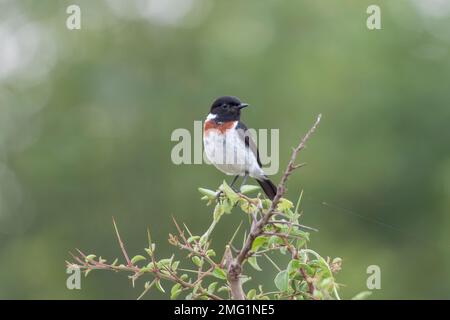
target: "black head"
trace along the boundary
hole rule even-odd
[[[210,109],[210,114],[216,115],[216,121],[232,121],[240,119],[240,113],[242,109],[249,105],[241,102],[237,97],[229,96],[224,96],[215,100]]]

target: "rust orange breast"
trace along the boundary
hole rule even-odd
[[[217,130],[221,132],[219,133],[224,133],[228,130],[232,128],[234,128],[236,121],[231,121],[219,123],[213,120],[209,120],[205,122],[204,127],[204,133],[207,134],[209,130]]]

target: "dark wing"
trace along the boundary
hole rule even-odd
[[[258,163],[260,167],[262,167],[261,160],[260,162],[259,152],[255,143],[250,134],[250,132],[248,132],[248,128],[240,121],[238,121],[238,123],[235,129],[238,130],[238,133],[241,139],[245,140],[245,144],[251,151],[256,157]]]

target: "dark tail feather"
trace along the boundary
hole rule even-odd
[[[263,190],[264,192],[270,200],[273,200],[277,192],[277,187],[272,183],[270,179],[266,178],[264,178],[262,179],[257,181]]]

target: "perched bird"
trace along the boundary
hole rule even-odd
[[[240,176],[244,176],[241,187],[246,183],[248,176],[254,178],[259,184],[268,198],[272,200],[275,196],[277,192],[277,188],[265,174],[262,168],[257,147],[250,134],[247,127],[240,120],[241,110],[249,105],[241,102],[237,97],[227,96],[216,99],[212,105],[209,113],[204,124],[203,136],[205,152],[207,157],[212,164],[221,171],[228,175],[235,175],[230,187],[232,187]]]

